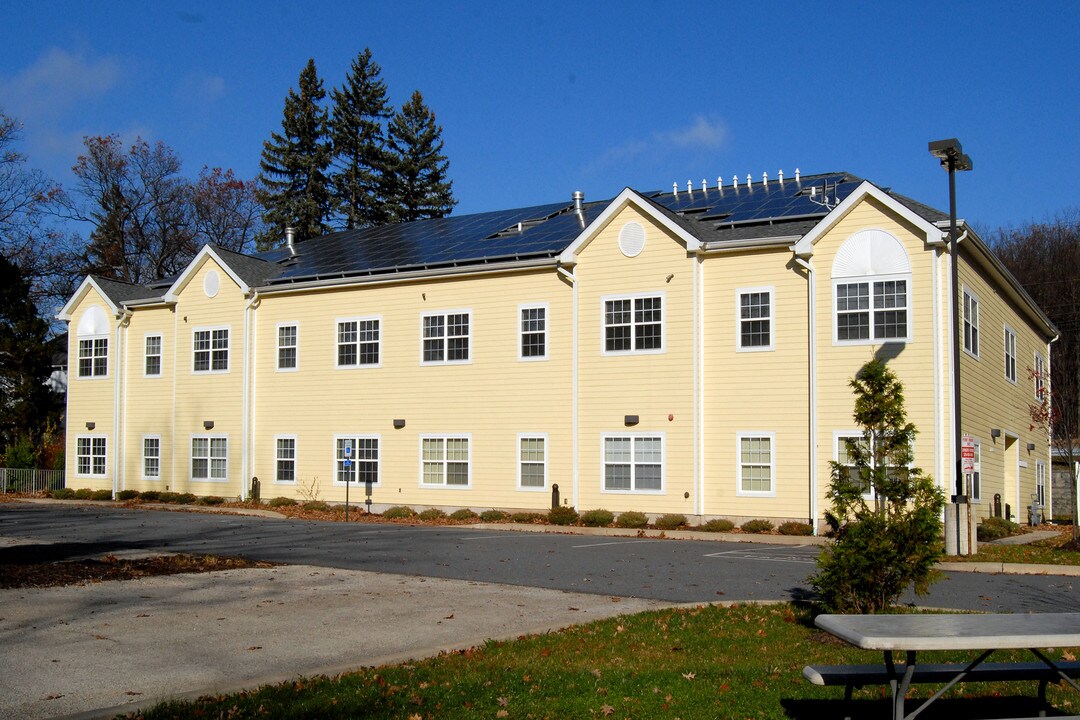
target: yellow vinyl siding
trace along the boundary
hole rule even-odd
[[[66,420],[67,424],[65,463],[66,467],[66,486],[71,488],[112,489],[115,472],[117,453],[114,425],[115,392],[118,372],[118,351],[116,347],[116,319],[110,310],[108,301],[91,286],[71,316],[69,327],[69,374]],[[106,377],[79,377],[79,337],[76,329],[86,313],[92,306],[99,306],[104,312],[109,324],[108,345],[108,372]],[[77,474],[77,437],[105,437],[107,442],[106,473],[104,477],[88,477]],[[85,425],[89,422],[94,423],[94,429],[89,431]]]
[[[174,311],[167,307],[154,307],[135,311],[126,329],[125,366],[125,391],[122,401],[124,421],[125,456],[122,489],[147,490],[162,490],[173,485],[167,459],[172,455],[173,396],[175,365]],[[146,434],[160,437],[161,467],[159,480],[143,480],[143,438]],[[145,376],[145,339],[147,335],[159,335],[161,339],[161,374],[155,377]]]

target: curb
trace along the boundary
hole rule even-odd
[[[1080,577],[1080,566],[1064,565],[990,562],[942,562],[937,565],[938,570],[953,572],[960,572],[994,574],[1027,575],[1048,575],[1072,577]]]
[[[827,541],[825,537],[818,536],[798,536],[743,533],[724,533],[689,530],[673,530],[606,528],[508,523],[479,523],[458,527],[494,531],[505,531],[609,537],[620,537],[650,539],[670,539],[769,544],[795,546],[824,545]]]
[[[257,509],[222,507],[202,505],[198,506],[178,505],[163,503],[140,503],[136,506],[130,506],[132,510],[141,508],[179,512],[202,512],[222,514],[246,515],[282,519],[287,519],[286,515],[274,511]],[[76,506],[120,509],[130,507],[123,503],[112,500],[104,501],[43,498],[18,498],[13,501],[34,504],[56,504]]]

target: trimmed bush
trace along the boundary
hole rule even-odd
[[[615,522],[616,526],[622,528],[642,528],[646,526],[648,522],[647,516],[643,513],[636,511],[627,511],[619,515]]]
[[[73,499],[75,496],[75,491],[70,488],[61,488],[49,491],[49,496],[56,499]]]
[[[655,521],[656,528],[664,530],[672,530],[687,526],[687,519],[684,515],[678,514],[665,514]]]
[[[480,515],[480,519],[484,522],[498,522],[507,519],[508,514],[502,511],[492,509],[492,510],[483,511]]]
[[[117,500],[126,502],[127,501],[133,500],[139,497],[139,493],[138,491],[127,489],[129,490],[122,490],[117,493],[116,498]]]
[[[548,514],[547,519],[550,524],[564,526],[572,525],[578,521],[579,516],[576,510],[572,507],[565,506],[561,506],[556,508],[551,509]]]
[[[734,524],[731,520],[725,519],[712,519],[701,525],[698,529],[707,532],[728,532],[734,529]]]
[[[590,527],[603,527],[610,526],[614,521],[614,513],[604,509],[595,509],[584,512],[580,515],[580,519],[583,525]]]
[[[87,488],[81,488],[74,491],[74,499],[87,500],[92,498],[93,491]]]
[[[180,496],[178,493],[169,491],[161,492],[159,495],[158,501],[162,503],[172,504],[177,503]]]
[[[154,490],[150,490],[148,491],[143,491],[139,493],[139,500],[146,502],[157,502],[160,500],[161,492]]]
[[[449,517],[454,520],[463,521],[472,520],[478,518],[478,515],[470,509],[466,508],[462,508],[451,513]]]
[[[406,519],[414,517],[417,513],[411,507],[405,506],[395,506],[388,509],[382,513],[382,517],[386,519]]]
[[[745,522],[740,528],[743,532],[752,533],[769,533],[774,527],[772,523],[766,520],[760,519],[756,519]]]
[[[100,489],[102,490],[96,490],[91,493],[90,499],[97,501],[112,501],[112,490]]]
[[[291,498],[280,496],[271,499],[266,503],[270,507],[289,507],[298,505],[297,501]]]
[[[193,504],[198,500],[197,496],[193,494],[188,492],[189,493],[183,493],[178,495],[176,501],[179,504]]]
[[[205,496],[196,500],[197,504],[208,506],[213,506],[222,505],[225,501],[224,497],[216,496]]]
[[[989,517],[977,526],[977,539],[982,542],[988,542],[1017,534],[1021,531],[1019,525],[1003,518],[993,517]]]
[[[345,510],[345,504],[335,504],[330,506],[330,511],[336,514],[344,514]]]
[[[318,511],[325,512],[330,510],[330,506],[326,502],[320,501],[311,501],[303,504],[302,509],[306,511]]]
[[[517,512],[510,515],[510,520],[515,523],[530,524],[542,519],[543,515],[536,512]]]
[[[417,513],[417,519],[425,521],[432,521],[444,519],[447,517],[446,513],[442,510],[438,508],[429,508]]]
[[[813,528],[811,524],[794,521],[787,521],[778,526],[777,530],[781,535],[798,536],[809,536],[813,534]]]

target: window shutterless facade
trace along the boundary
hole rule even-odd
[[[275,436],[275,483],[296,483],[296,438],[292,436]]]
[[[298,323],[282,323],[277,325],[277,371],[290,371],[298,369]]]
[[[737,349],[741,351],[761,351],[773,349],[773,288],[769,287],[740,289],[736,291],[738,312],[737,325]]]
[[[1038,460],[1036,463],[1036,500],[1045,512],[1046,498],[1046,465],[1044,461]]]
[[[145,377],[160,377],[162,370],[162,335],[146,335],[145,340],[144,373]]]
[[[1034,356],[1034,364],[1033,377],[1035,398],[1040,402],[1044,400],[1045,394],[1045,385],[1047,378],[1045,357],[1040,353],[1036,352]]]
[[[107,439],[102,436],[77,436],[76,443],[76,475],[86,477],[102,477],[106,476],[107,460]]]
[[[834,283],[836,342],[854,342],[910,341],[908,279],[904,277],[853,282],[841,281]]]
[[[635,433],[602,435],[603,492],[624,492],[661,493],[664,488],[664,436],[660,434]]]
[[[659,353],[664,351],[663,295],[643,295],[641,296],[616,296],[603,298],[603,354]]]
[[[193,435],[191,441],[191,481],[222,482],[228,479],[228,437],[219,435]]]
[[[518,436],[518,488],[522,490],[545,490],[547,483],[547,436],[543,434],[523,434]]]
[[[78,374],[79,378],[88,377],[104,377],[108,375],[108,337],[97,337],[78,340]]]
[[[161,445],[160,436],[143,436],[142,469],[142,479],[147,480],[160,480]]]
[[[547,360],[547,305],[542,305],[520,306],[519,355],[520,360]]]
[[[218,373],[227,372],[229,368],[229,328],[210,328],[208,329],[196,329],[193,333],[193,373]]]
[[[963,293],[962,321],[963,325],[963,342],[964,350],[971,355],[978,358],[979,354],[979,299],[966,288],[964,288]]]
[[[335,484],[342,485],[347,483],[378,484],[380,475],[380,436],[350,435],[339,435],[334,438],[335,466]]]
[[[1014,331],[1006,325],[1004,328],[1004,374],[1006,379],[1012,383],[1016,383],[1017,379],[1017,337]]]
[[[421,317],[422,335],[422,364],[438,364],[465,363],[470,361],[471,314],[468,310],[434,314],[426,314]]]
[[[466,489],[471,486],[471,436],[455,436],[425,435],[420,437],[421,463],[420,486],[425,487],[442,487]]]
[[[339,319],[336,324],[336,368],[364,367],[376,367],[380,366],[381,348],[381,319],[377,317]]]
[[[737,434],[739,466],[738,471],[739,484],[737,490],[737,495],[748,496],[775,496],[775,434],[771,432],[743,432]]]

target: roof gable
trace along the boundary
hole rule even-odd
[[[236,270],[223,256],[227,252],[208,243],[199,252],[176,279],[162,297],[165,302],[177,302],[182,291],[206,262],[212,260],[239,287],[242,293],[247,294],[251,291],[251,286]],[[229,255],[247,259],[247,256],[238,255],[234,253],[227,253]],[[259,262],[269,265],[260,259]]]
[[[93,276],[86,276],[72,296],[56,315],[57,319],[64,321],[70,321],[74,312],[91,290],[96,291],[104,300],[113,314],[120,315],[122,299],[112,297],[104,288],[113,285],[122,285],[114,281],[106,282]]]

